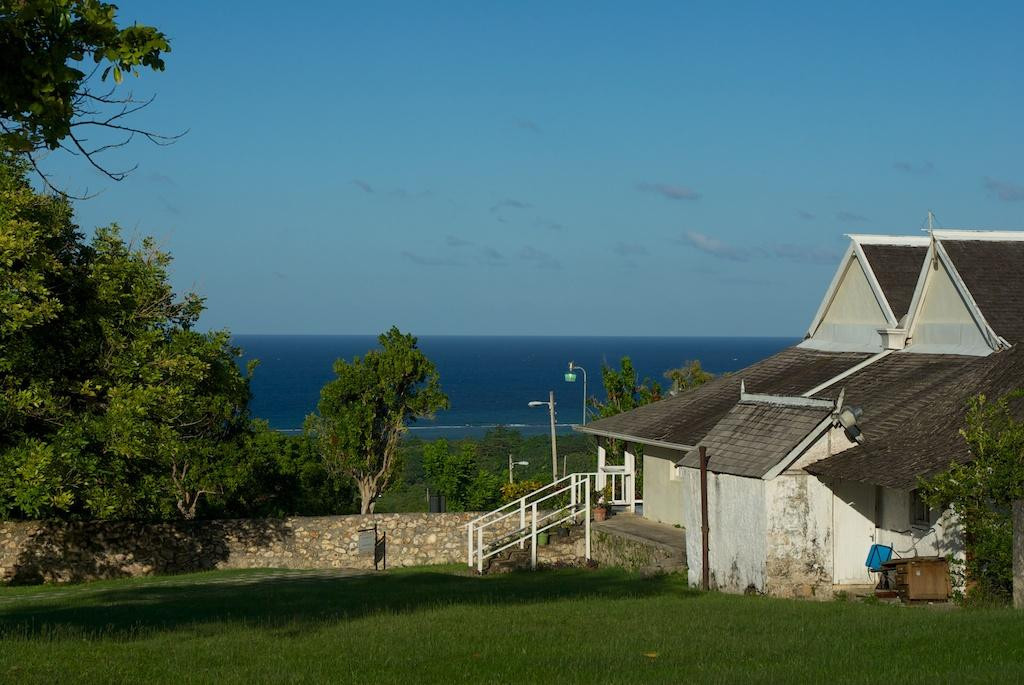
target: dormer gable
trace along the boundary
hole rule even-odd
[[[981,356],[1009,347],[1009,343],[994,330],[960,272],[944,243],[948,239],[966,268],[987,273],[989,279],[1001,283],[1019,273],[1024,264],[1002,264],[998,256],[1002,253],[1016,253],[1023,244],[1024,234],[1006,234],[993,232],[935,231],[931,242],[910,309],[907,328],[909,352],[940,354],[961,354]],[[986,248],[980,254],[989,257],[976,264],[968,263],[962,255],[962,245]],[[993,301],[983,281],[977,279],[974,286],[985,296],[989,310],[1001,314],[1004,308],[997,308],[998,297]],[[1008,250],[1000,244],[1013,245],[1014,250]],[[1016,297],[1005,304],[1012,308]]]
[[[801,346],[814,349],[842,351],[873,352],[891,348],[895,339],[902,347],[901,320],[906,312],[920,271],[920,265],[928,245],[928,238],[850,235],[851,243],[844,256]]]

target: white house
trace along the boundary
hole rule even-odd
[[[686,528],[690,582],[701,580],[701,504],[698,447],[706,447],[708,457],[709,563],[713,586],[729,591],[828,596],[836,589],[873,582],[863,563],[873,542],[891,544],[902,556],[959,554],[960,532],[948,513],[930,511],[917,495],[918,480],[943,470],[953,461],[971,458],[959,433],[968,398],[982,392],[994,397],[1024,385],[1024,354],[1017,344],[1024,340],[1024,232],[936,231],[921,237],[850,235],[850,244],[802,342],[740,371],[638,409],[581,426],[577,430],[626,443],[627,465],[643,451],[643,517]],[[859,440],[836,420],[843,406],[861,408]]]

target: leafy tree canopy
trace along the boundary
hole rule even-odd
[[[926,498],[932,507],[941,510],[950,507],[963,529],[967,555],[966,566],[962,570],[968,583],[969,593],[979,599],[1007,602],[1012,595],[1013,576],[1012,559],[1013,535],[1012,502],[1024,498],[1024,422],[1016,418],[1024,407],[1024,391],[1016,391],[994,402],[981,395],[972,402],[967,415],[966,426],[961,432],[968,444],[972,457],[971,462],[951,464],[950,469],[921,484]]]
[[[274,480],[267,471],[307,468],[272,456],[273,440],[262,436],[266,429],[249,418],[249,374],[238,369],[238,354],[226,331],[203,333],[194,330],[204,302],[195,294],[176,295],[168,282],[169,256],[148,239],[127,243],[116,226],[100,229],[88,243],[75,225],[68,199],[34,192],[26,180],[27,164],[21,156],[0,153],[0,517],[131,518],[196,517],[200,512],[237,511],[252,507],[271,512],[275,505],[257,492],[260,483]]]
[[[306,429],[315,439],[326,466],[332,473],[354,482],[358,488],[362,514],[372,512],[374,504],[400,471],[399,442],[409,422],[428,417],[438,410],[448,408],[448,398],[441,390],[439,376],[432,362],[419,350],[416,338],[393,328],[378,337],[380,348],[350,361],[338,360],[333,367],[337,377],[322,388],[317,414],[307,417]]]
[[[452,452],[447,440],[440,439],[424,446],[423,455],[424,470],[429,482],[433,485],[435,491],[445,496],[447,509],[451,511],[472,511],[489,510],[497,504],[501,496],[502,478],[481,468],[477,460],[477,443],[468,440],[460,442],[456,451]]]
[[[667,370],[664,374],[665,378],[671,381],[671,385],[670,394],[674,395],[680,392],[697,387],[713,379],[714,375],[704,370],[699,360],[686,360],[681,367]]]
[[[629,356],[621,357],[619,369],[606,364],[602,364],[601,373],[606,398],[603,402],[594,397],[589,400],[599,418],[609,417],[661,399],[661,386],[657,383],[645,378],[641,383]]]

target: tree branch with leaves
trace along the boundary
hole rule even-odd
[[[125,75],[139,76],[142,70],[163,71],[165,54],[171,50],[167,36],[154,27],[136,24],[123,28],[117,25],[117,6],[96,0],[0,0],[0,111],[0,146],[27,156],[34,170],[50,188],[64,195],[64,190],[55,187],[39,164],[42,154],[59,149],[84,158],[91,166],[112,180],[123,180],[134,168],[115,170],[100,163],[99,154],[124,146],[137,136],[159,145],[171,144],[183,134],[165,135],[132,124],[130,117],[148,106],[154,98],[138,99],[130,92],[120,92]]]

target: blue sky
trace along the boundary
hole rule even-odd
[[[173,40],[166,73],[129,80],[139,94],[157,93],[156,103],[135,121],[165,132],[190,130],[175,146],[159,148],[140,142],[107,163],[140,163],[124,183],[107,182],[75,160],[50,158],[49,168],[74,190],[104,191],[77,207],[84,229],[117,221],[131,233],[152,234],[175,255],[174,284],[208,297],[205,326],[243,333],[376,333],[394,324],[418,334],[665,335],[800,335],[808,324],[850,232],[918,233],[929,208],[944,227],[1024,228],[1024,140],[1022,125],[1024,45],[1017,34],[1024,12],[1019,4],[919,3],[407,3],[186,3],[123,1],[121,17],[160,26]]]

